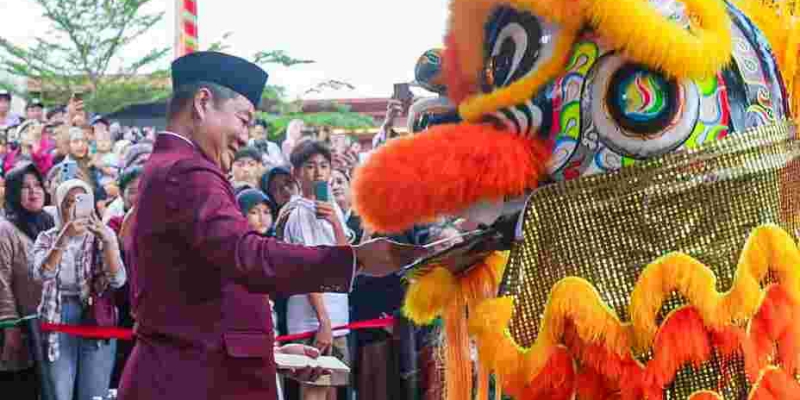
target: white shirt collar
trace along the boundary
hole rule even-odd
[[[163,131],[158,134],[160,135],[168,135],[176,137],[181,139],[185,141],[191,145],[193,147],[195,146],[193,142],[185,137],[182,136],[168,131]]]

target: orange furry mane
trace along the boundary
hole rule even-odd
[[[526,189],[534,187],[546,172],[546,163],[550,156],[549,148],[540,142],[483,124],[459,124],[436,126],[419,135],[392,140],[373,154],[367,163],[356,170],[353,185],[354,207],[368,229],[383,233],[396,233],[407,229],[418,223],[432,221],[443,215],[461,212],[479,201],[503,199],[507,196],[521,196]]]

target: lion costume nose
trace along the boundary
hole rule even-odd
[[[546,173],[546,165],[550,155],[550,147],[538,140],[520,136],[485,124],[464,124],[439,125],[413,137],[395,139],[375,152],[364,165],[357,169],[353,183],[354,207],[368,229],[382,233],[398,233],[420,223],[431,222],[440,216],[460,213],[479,201],[498,201],[510,196],[522,195],[526,189],[536,187],[539,181]]]

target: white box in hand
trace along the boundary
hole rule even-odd
[[[309,367],[311,368],[318,367],[331,371],[331,374],[323,376],[313,383],[303,382],[305,384],[309,384],[317,386],[345,386],[349,384],[349,378],[350,368],[345,364],[335,357],[325,356],[321,356],[315,359],[302,355],[275,353],[274,356],[279,373],[284,371]]]

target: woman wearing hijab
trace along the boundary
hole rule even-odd
[[[64,170],[66,165],[70,163],[77,163],[77,168],[75,176],[62,176],[63,180],[73,179],[75,178],[80,179],[91,185],[94,195],[96,201],[103,201],[106,197],[105,191],[100,183],[102,172],[93,164],[90,150],[89,141],[87,137],[87,131],[78,127],[70,127],[69,132],[68,154],[62,162],[54,167]]]
[[[299,194],[299,186],[296,181],[292,176],[290,170],[284,167],[274,167],[261,177],[260,185],[262,192],[266,193],[269,198],[273,200],[273,215],[276,219],[280,210],[284,205],[290,201],[292,197]]]
[[[273,224],[276,216],[272,214],[275,206],[271,199],[259,189],[243,189],[237,196],[237,201],[240,209],[245,217],[246,217],[251,228],[263,236],[273,236]]]
[[[28,255],[36,237],[42,232],[54,227],[53,218],[43,210],[45,199],[42,176],[31,162],[10,171],[6,176],[7,190],[5,200],[6,219],[0,219],[0,320],[15,320],[35,313],[41,294],[41,285],[32,280],[28,272]],[[33,336],[36,323],[0,330],[0,385],[9,393],[23,393],[31,398],[36,398],[39,388],[39,380],[33,366],[35,346]]]
[[[237,202],[242,213],[247,219],[250,227],[260,235],[265,236],[274,236],[273,228],[274,216],[272,212],[274,205],[270,198],[260,190],[256,189],[245,189],[236,195]],[[278,333],[279,321],[279,317],[273,300],[269,299],[272,314],[273,330]],[[283,399],[282,385],[276,374],[276,382],[279,399]]]
[[[94,205],[92,187],[80,180],[74,179],[63,182],[57,189],[55,199],[58,215],[55,227],[40,234],[34,244],[31,256],[31,271],[34,279],[43,283],[42,295],[38,310],[41,321],[49,323],[83,325],[95,323],[91,305],[109,301],[108,291],[119,288],[125,283],[126,275],[116,236],[112,230],[104,225],[94,213],[89,219],[73,219],[78,195],[88,195]],[[44,336],[45,345],[44,380],[54,388],[54,400],[72,400],[74,394],[79,399],[89,399],[107,394],[113,365],[116,344],[115,340],[94,340],[56,333],[49,333]]]

